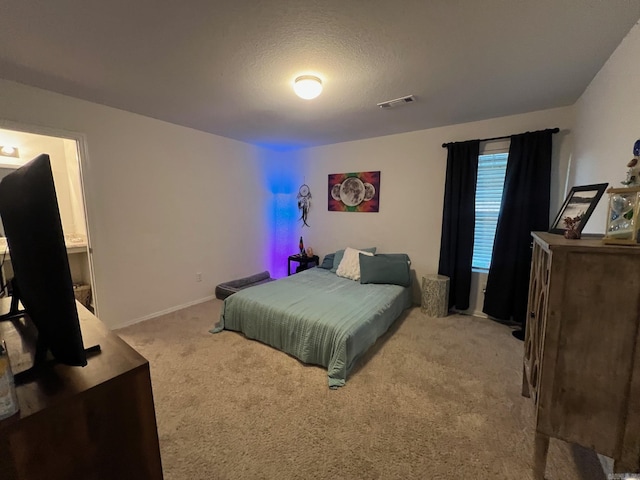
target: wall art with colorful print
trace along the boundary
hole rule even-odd
[[[356,212],[379,212],[380,184],[380,171],[373,171],[371,172],[365,172],[334,174],[328,174],[328,211]]]

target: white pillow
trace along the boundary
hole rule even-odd
[[[345,250],[344,255],[340,263],[336,272],[336,275],[356,281],[360,281],[360,267],[359,254],[370,256],[373,256],[373,253],[363,251],[347,247]]]

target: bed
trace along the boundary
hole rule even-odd
[[[411,304],[410,287],[388,284],[364,284],[338,276],[332,271],[320,268],[312,268],[291,276],[240,291],[225,299],[219,321],[210,332],[217,333],[224,329],[242,332],[246,337],[260,341],[287,353],[306,363],[327,367],[329,388],[334,389],[345,385],[346,379],[357,361]]]

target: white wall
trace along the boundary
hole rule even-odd
[[[0,117],[7,121],[84,133],[89,156],[82,161],[100,317],[112,327],[144,319],[210,297],[217,283],[266,269],[276,276],[284,275],[287,255],[296,251],[299,236],[321,256],[346,246],[377,246],[381,252],[406,252],[411,256],[418,280],[425,274],[437,271],[439,253],[446,156],[442,142],[506,135],[558,126],[563,131],[555,136],[551,217],[564,197],[565,173],[569,161],[573,108],[569,107],[308,149],[297,152],[271,152],[238,142],[0,79]],[[327,174],[369,170],[381,170],[380,212],[375,214],[327,212]],[[301,183],[308,183],[314,196],[307,229],[300,226],[295,197]],[[202,272],[203,282],[195,282],[195,272]],[[475,283],[482,289],[482,278]]]
[[[418,280],[425,274],[436,273],[438,268],[446,162],[446,149],[442,148],[442,143],[507,135],[555,127],[559,127],[562,131],[554,136],[554,153],[552,171],[552,218],[564,197],[566,174],[571,148],[571,129],[573,125],[573,107],[566,107],[501,118],[307,149],[300,154],[305,176],[315,199],[309,220],[311,228],[303,230],[306,242],[321,256],[346,246],[361,247],[377,246],[379,252],[405,252],[409,254]],[[381,170],[380,213],[329,212],[327,208],[328,174],[337,173]],[[481,295],[472,291],[472,310],[481,310]],[[482,287],[482,281],[476,281],[478,291]]]
[[[87,140],[88,158],[83,158],[83,176],[95,270],[99,316],[111,327],[133,322],[210,297],[217,283],[265,268],[266,260],[256,245],[267,233],[267,225],[255,211],[268,197],[260,172],[260,149],[235,141],[99,105],[7,81],[0,80],[0,118],[6,121],[82,133]],[[202,272],[202,283],[196,283],[196,272]]]
[[[301,172],[300,151],[274,151],[262,150],[259,155],[262,179],[263,184],[267,192],[267,198],[263,204],[255,206],[254,210],[258,212],[259,216],[268,226],[268,233],[265,237],[258,239],[254,247],[262,250],[265,256],[267,267],[272,277],[279,278],[287,275],[287,257],[298,252],[298,241],[300,235],[306,235],[304,231],[300,232],[299,228],[301,224],[299,220],[300,214],[297,208],[297,195],[300,185],[305,181],[304,176]]]
[[[640,136],[640,25],[636,24],[599,72],[576,104],[576,127],[573,174],[571,180],[574,185],[579,185],[608,182],[612,187],[623,187],[620,182],[625,179],[627,169],[626,164],[633,157],[632,148],[634,143]],[[605,194],[585,228],[585,232],[604,233],[606,224],[607,204],[608,196]]]

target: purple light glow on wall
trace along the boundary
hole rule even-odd
[[[266,223],[267,236],[264,240],[262,255],[264,263],[273,278],[280,278],[287,275],[287,256],[297,252],[299,236],[299,214],[296,197],[300,181],[300,175],[295,169],[296,152],[266,151],[262,157],[262,167],[267,194],[267,198],[263,207],[263,212]]]

